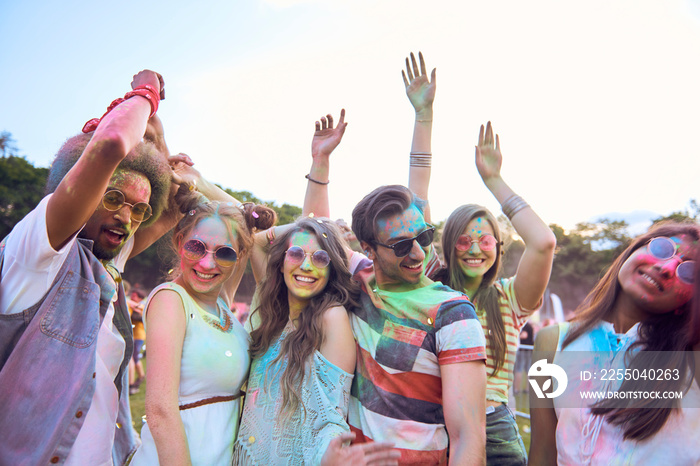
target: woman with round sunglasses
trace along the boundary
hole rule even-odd
[[[354,302],[357,290],[348,268],[348,259],[339,229],[332,221],[322,218],[301,218],[292,224],[256,236],[257,251],[263,253],[266,273],[258,285],[257,305],[250,315],[251,338],[250,351],[252,360],[241,424],[235,444],[234,464],[395,464],[396,453],[389,451],[390,445],[382,443],[342,446],[353,438],[346,420],[350,388],[355,368],[355,345],[346,308]],[[264,252],[263,245],[270,248]]]
[[[292,224],[273,228],[255,235],[251,264],[258,286],[247,326],[251,336],[250,353],[252,360],[241,424],[235,441],[234,465],[269,464],[277,465],[296,464],[322,465],[343,464],[396,464],[397,452],[391,450],[391,445],[382,442],[350,446],[346,445],[354,438],[346,421],[351,383],[354,375],[356,356],[355,344],[346,307],[354,302],[357,288],[348,269],[349,260],[339,228],[327,218],[314,218],[314,211],[324,210],[328,202],[328,157],[341,141],[346,126],[343,109],[336,127],[330,114],[317,121],[312,146],[313,161],[308,178],[302,218]]]
[[[468,204],[457,208],[446,221],[442,236],[442,246],[445,262],[443,267],[426,271],[430,277],[466,294],[474,304],[486,337],[487,365],[487,397],[486,442],[487,464],[526,464],[527,456],[514,417],[507,406],[509,390],[513,383],[514,362],[519,342],[520,330],[532,313],[540,307],[550,276],[556,240],[553,233],[528,204],[509,187],[501,176],[502,155],[498,136],[494,135],[490,121],[485,127],[481,125],[475,159],[477,169],[485,185],[502,206],[502,210],[526,245],[515,276],[508,278],[498,278],[503,245],[497,219],[486,208],[475,204]],[[419,63],[413,54],[406,61],[406,70],[402,72],[407,95],[416,113],[410,160],[409,187],[416,195],[427,201],[432,159],[431,140],[433,108],[436,86],[434,69],[429,81],[423,57],[419,52]],[[425,208],[425,219],[430,222],[430,210]]]
[[[700,407],[700,392],[692,347],[700,348],[698,304],[692,313],[691,301],[698,290],[696,264],[700,250],[700,228],[696,223],[668,223],[658,224],[634,240],[617,258],[577,310],[573,322],[545,328],[538,334],[535,344],[535,354],[565,368],[568,378],[564,396],[540,399],[531,393],[532,434],[529,460],[533,464],[661,464],[690,465],[700,464],[700,421],[694,408]],[[616,393],[600,401],[586,399],[581,394],[594,392]],[[682,400],[667,394],[683,392]],[[610,372],[622,375],[610,378]],[[591,376],[581,375],[586,370]]]
[[[230,465],[241,407],[241,388],[247,377],[249,367],[248,334],[231,312],[235,292],[242,276],[253,241],[252,232],[270,227],[276,219],[276,213],[267,207],[246,203],[209,201],[191,185],[183,184],[175,197],[184,216],[173,231],[173,245],[179,262],[174,279],[155,288],[149,296],[144,312],[144,321],[149,342],[146,393],[146,421],[141,432],[142,445],[135,454],[131,464],[138,465],[169,464]]]

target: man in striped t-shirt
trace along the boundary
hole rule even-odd
[[[473,307],[465,295],[427,278],[424,272],[438,261],[432,243],[434,228],[425,222],[421,202],[404,186],[383,186],[368,195],[354,208],[352,228],[370,261],[359,262],[354,275],[360,283],[362,291],[359,307],[353,309],[352,326],[357,342],[357,368],[351,391],[349,423],[357,441],[390,441],[401,451],[400,464],[447,464],[448,444],[450,462],[454,464],[483,464],[485,460],[485,338]]]

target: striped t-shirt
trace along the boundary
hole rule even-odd
[[[485,359],[485,339],[473,306],[464,295],[436,282],[413,291],[399,292],[382,291],[376,285],[372,265],[355,273],[355,277],[360,283],[362,291],[359,307],[353,309],[351,321],[358,352],[356,374],[352,384],[348,420],[352,431],[356,433],[355,442],[374,441],[390,441],[401,451],[400,464],[446,464],[447,458],[448,438],[444,423],[440,365]]]
[[[519,336],[522,328],[528,319],[539,307],[534,310],[524,310],[517,301],[514,288],[515,277],[497,280],[494,284],[498,292],[498,304],[505,328],[507,352],[504,364],[498,372],[492,376],[495,365],[490,340],[486,338],[487,370],[487,380],[486,399],[504,403],[508,403],[508,391],[513,382],[514,366],[517,351],[519,344]],[[477,308],[477,314],[486,335],[488,331],[487,319],[485,310]]]

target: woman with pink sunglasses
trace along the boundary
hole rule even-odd
[[[446,221],[442,236],[442,246],[445,262],[440,269],[427,271],[430,277],[466,294],[474,304],[486,337],[487,364],[487,399],[486,442],[487,464],[511,465],[527,463],[527,456],[514,417],[507,407],[508,393],[513,381],[514,366],[520,331],[531,314],[540,307],[550,276],[556,240],[553,233],[528,204],[509,187],[501,176],[502,158],[498,136],[494,135],[490,121],[486,127],[482,126],[476,148],[476,167],[485,185],[501,205],[504,213],[525,243],[525,248],[515,276],[508,278],[498,278],[503,244],[497,220],[486,208],[475,204],[467,204],[456,209]],[[433,108],[436,86],[434,69],[429,81],[423,57],[419,52],[419,66],[413,54],[406,61],[406,71],[402,72],[407,95],[415,110],[415,123],[410,157],[409,188],[427,202],[432,160],[431,143]],[[430,210],[425,208],[425,220],[430,223]]]

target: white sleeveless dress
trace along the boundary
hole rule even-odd
[[[180,407],[215,397],[228,397],[239,394],[241,387],[247,378],[250,362],[248,350],[250,338],[244,328],[227,308],[223,300],[219,297],[219,309],[226,313],[217,324],[213,316],[199,306],[182,287],[174,283],[164,283],[153,290],[148,301],[160,290],[166,289],[178,292],[185,308],[187,323],[182,355],[179,394]],[[181,410],[180,414],[185,428],[192,464],[211,466],[220,465],[231,466],[234,440],[237,436],[242,397],[233,400],[213,403]],[[146,422],[141,432],[142,444],[133,457],[131,465],[159,465],[155,443]]]
[[[607,423],[603,417],[591,415],[588,406],[593,402],[581,400],[579,408],[563,402],[565,397],[554,398],[553,401],[558,420],[556,431],[557,461],[559,465],[589,465],[606,466],[669,465],[680,466],[700,464],[700,408],[700,389],[694,380],[689,390],[682,398],[680,411],[674,413],[657,433],[649,439],[639,442],[624,439],[622,428]],[[624,354],[637,339],[638,323],[625,334],[616,334],[612,323],[602,321],[562,350],[562,344],[569,329],[569,323],[560,324],[558,348],[553,362],[566,366],[569,362],[565,353],[571,353],[576,357],[609,355],[609,360],[599,361],[600,367],[589,366],[584,368],[592,371],[604,368],[624,368]],[[570,378],[566,391],[575,392],[588,389],[588,384],[597,385],[592,381],[584,381],[577,378]],[[612,386],[605,386],[605,390],[617,390],[621,381]]]

